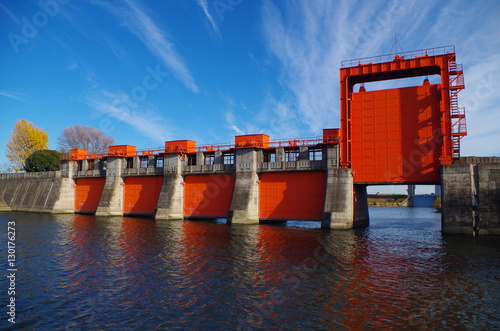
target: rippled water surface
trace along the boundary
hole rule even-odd
[[[3,312],[0,327],[29,330],[111,330],[190,329],[194,330],[311,329],[353,330],[358,329],[452,329],[489,330],[500,329],[500,238],[443,237],[440,232],[440,216],[430,209],[370,207],[371,223],[367,229],[338,232],[315,228],[318,223],[290,222],[286,225],[262,225],[240,226],[206,222],[182,221],[167,222],[141,218],[104,218],[80,215],[57,215],[18,213],[0,213],[1,232],[6,234],[8,221],[16,222],[16,325],[7,322],[8,284],[5,276],[0,279]],[[2,259],[3,274],[7,274],[7,251]],[[2,247],[7,247],[7,235],[1,235]]]

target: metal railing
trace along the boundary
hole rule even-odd
[[[233,150],[233,149],[255,147],[266,148],[289,147],[312,146],[324,143],[338,143],[340,137],[332,135],[330,136],[320,136],[301,138],[295,138],[271,140],[267,142],[249,142],[246,144],[225,143],[215,144],[204,144],[194,148],[196,152],[210,152],[219,151],[223,152]],[[147,149],[142,149],[132,152],[123,153],[123,155],[106,153],[94,154],[89,154],[85,155],[85,160],[100,159],[104,159],[110,157],[122,156],[124,157],[157,156],[172,152],[184,154],[189,154],[190,152],[181,148],[174,151],[169,149],[168,152],[165,148],[157,147],[159,148]],[[81,157],[77,157],[67,159],[65,160],[74,161],[78,161],[82,160]]]
[[[417,50],[399,53],[393,53],[389,54],[370,57],[349,60],[341,61],[341,67],[344,68],[353,67],[362,65],[389,62],[401,60],[406,60],[414,58],[451,54],[455,53],[455,45],[448,45],[450,46],[445,46],[427,49]]]
[[[8,173],[0,174],[0,180],[6,180],[11,179],[20,180],[24,179],[41,178],[59,178],[61,175],[60,171],[43,171],[39,172],[35,172],[17,173]]]
[[[295,170],[320,170],[324,169],[324,162],[321,160],[300,160],[298,161],[292,161],[272,162],[268,162],[258,163],[257,167],[259,171],[272,171]]]

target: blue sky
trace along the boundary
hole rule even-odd
[[[90,125],[101,129],[115,138],[117,144],[128,144],[143,148],[160,147],[165,140],[193,139],[199,144],[233,142],[235,134],[266,133],[273,139],[321,135],[321,128],[339,127],[339,67],[342,60],[390,53],[396,27],[398,40],[404,52],[455,44],[458,62],[464,64],[466,89],[459,94],[459,104],[466,107],[469,136],[462,140],[462,155],[500,155],[500,1],[483,1],[357,1],[311,0],[293,1],[221,0],[107,1],[46,0],[34,1],[0,0],[0,116],[0,163],[6,163],[6,145],[15,121],[23,118],[48,131],[51,149],[56,149],[57,138],[65,127],[75,124]]]

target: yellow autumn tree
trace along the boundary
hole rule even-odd
[[[17,171],[23,170],[25,161],[33,152],[40,150],[44,150],[48,148],[48,143],[49,139],[48,135],[44,130],[37,127],[32,123],[24,119],[16,121],[10,138],[7,145],[7,151],[6,155],[14,165],[13,168]]]

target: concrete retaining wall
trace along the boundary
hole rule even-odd
[[[68,171],[58,171],[33,174],[32,173],[20,174],[9,174],[0,176],[0,210],[4,211],[6,210],[36,212],[63,213],[73,213],[74,203],[74,192],[73,181],[69,176]]]
[[[3,211],[12,211],[12,210],[5,201],[1,195],[0,196],[0,212]]]
[[[479,202],[479,234],[484,233],[500,235],[500,163],[494,164],[478,164],[479,182],[479,192],[478,196]]]
[[[500,158],[481,158],[470,157],[461,159],[453,165],[442,166],[442,232],[448,234],[495,234],[500,235]],[[466,162],[477,162],[480,161],[491,162],[475,164]]]

